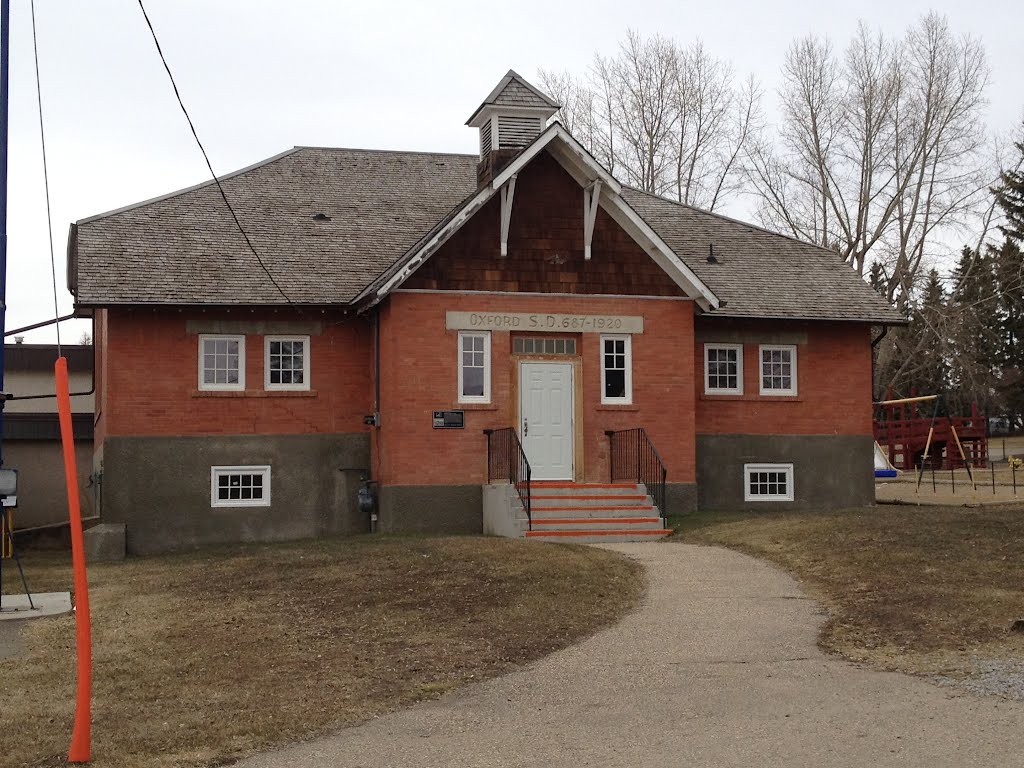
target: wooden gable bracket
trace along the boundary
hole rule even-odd
[[[584,251],[585,260],[590,260],[592,251],[591,246],[601,190],[601,180],[596,180],[584,188],[584,238],[585,242]]]
[[[510,219],[516,184],[517,174],[513,174],[510,178],[507,184],[501,187],[501,219],[500,224],[501,228],[500,237],[500,257],[507,257],[508,253],[508,244],[507,246]]]

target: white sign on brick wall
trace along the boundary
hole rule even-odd
[[[493,330],[565,333],[570,332],[588,332],[638,334],[643,333],[643,316],[528,313],[447,311],[446,316],[446,328],[450,330]]]

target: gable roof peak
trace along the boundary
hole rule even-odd
[[[480,127],[480,123],[494,110],[506,108],[516,111],[532,111],[544,114],[545,119],[551,117],[561,106],[554,100],[527,81],[515,71],[510,69],[465,123],[471,127]]]

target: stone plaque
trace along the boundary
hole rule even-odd
[[[537,313],[489,312],[473,312],[447,311],[446,316],[446,328],[450,330],[492,330],[563,333],[582,332],[637,334],[643,333],[643,316],[564,314]]]

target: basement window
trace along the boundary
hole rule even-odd
[[[793,478],[793,464],[744,464],[744,501],[750,502],[767,501],[794,501]]]
[[[198,368],[199,390],[245,390],[245,337],[241,335],[225,335],[199,334]]]
[[[270,506],[271,490],[271,466],[211,466],[211,507],[245,507]]]

